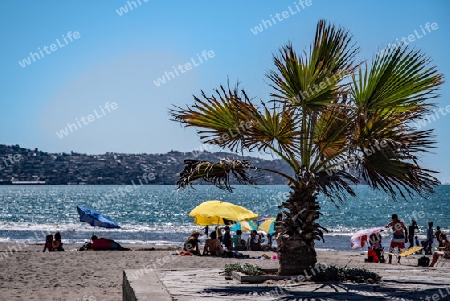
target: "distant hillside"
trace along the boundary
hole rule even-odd
[[[10,146],[0,145],[0,184],[35,184],[64,185],[68,184],[77,185],[87,184],[92,185],[108,185],[112,184],[127,185],[134,183],[138,184],[169,185],[175,185],[178,178],[179,172],[183,170],[183,160],[188,159],[207,160],[215,162],[224,158],[236,158],[249,160],[255,166],[283,171],[292,174],[289,167],[281,160],[267,160],[251,157],[244,157],[229,153],[222,152],[214,153],[204,152],[200,153],[171,151],[165,154],[139,154],[107,153],[100,155],[90,155],[75,153],[48,153],[40,151],[22,148],[18,145]],[[277,175],[262,172],[258,172],[257,184],[286,184],[286,180]]]

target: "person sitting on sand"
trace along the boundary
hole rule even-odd
[[[272,247],[273,241],[273,235],[269,234],[267,234],[267,243],[265,244],[261,244],[261,249],[264,251],[275,251],[277,250]]]
[[[199,241],[198,239],[200,234],[198,231],[194,230],[188,238],[184,244],[184,251],[189,251],[193,254],[197,255],[201,255],[200,252],[199,245]]]
[[[104,238],[99,238],[95,235],[94,234],[91,238],[92,242],[90,246],[90,249],[98,251],[116,250],[119,251],[128,251],[131,249],[122,247],[121,245],[113,240]]]
[[[45,252],[47,248],[49,252],[52,252],[53,250],[53,236],[54,235],[50,234],[46,236],[46,240],[43,251],[44,252]]]
[[[444,245],[444,247],[440,247],[438,248],[442,251],[438,251],[434,252],[432,261],[429,266],[429,267],[433,267],[434,265],[438,260],[441,256],[447,259],[450,259],[450,242],[447,238],[446,234],[445,233],[441,233],[440,235],[440,239],[441,241]]]
[[[250,250],[253,251],[261,251],[261,240],[260,236],[257,232],[256,230],[252,230],[250,235],[249,240],[247,244]]]
[[[235,235],[233,236],[233,240],[234,250],[237,251],[244,251],[248,248],[246,246],[245,240],[242,239],[242,232],[241,230],[237,230]]]
[[[283,228],[282,224],[279,223],[281,222],[277,222],[274,227],[276,232],[273,235],[277,244],[277,247],[272,249],[275,251],[273,252],[277,252],[280,247],[281,247],[282,241],[282,234]]]
[[[63,247],[61,246],[63,245],[61,240],[61,236],[60,232],[56,232],[54,237],[53,244],[53,250],[56,251],[65,251]]]
[[[224,227],[225,232],[223,236],[222,242],[225,247],[227,251],[232,251],[233,243],[233,242],[230,231],[230,227],[228,225]]]
[[[204,246],[203,255],[207,255],[220,256],[224,253],[224,251],[221,245],[220,241],[216,236],[216,232],[211,232],[210,237],[210,239],[207,239]]]
[[[402,249],[405,249],[405,243],[409,240],[407,239],[408,235],[408,232],[405,223],[399,219],[398,218],[397,214],[393,214],[392,217],[392,221],[385,227],[387,228],[392,227],[393,234],[393,238],[392,238],[389,251],[391,254],[389,254],[389,263],[390,265],[392,263],[392,253],[396,247],[400,253]],[[398,259],[398,263],[400,263],[400,259],[401,257],[399,255]]]
[[[374,233],[370,235],[369,240],[369,246],[370,244],[369,250],[373,250],[375,253],[378,260],[373,261],[375,262],[379,262],[384,263],[384,259],[382,242],[382,238],[380,233]]]
[[[217,240],[218,238],[221,242],[222,244],[223,237],[222,228],[221,228],[218,226],[216,226],[215,229]]]

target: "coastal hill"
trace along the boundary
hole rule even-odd
[[[59,185],[129,185],[133,183],[138,184],[165,185],[175,185],[184,166],[183,161],[187,159],[204,160],[215,162],[225,158],[235,158],[248,160],[255,166],[283,171],[287,173],[292,174],[288,166],[281,160],[268,160],[222,152],[213,153],[207,152],[183,152],[173,151],[163,154],[129,154],[108,152],[100,155],[88,155],[73,152],[69,153],[51,153],[23,148],[18,145],[9,146],[0,144],[0,184],[36,184]],[[286,184],[286,180],[280,176],[262,171],[258,171],[256,175],[256,184]]]

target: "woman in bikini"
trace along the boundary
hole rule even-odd
[[[450,242],[447,238],[446,234],[445,233],[441,233],[440,235],[440,239],[441,241],[444,245],[444,247],[438,247],[443,251],[438,251],[434,252],[433,257],[433,259],[429,266],[429,267],[433,267],[434,265],[438,260],[441,256],[447,259],[450,259]]]

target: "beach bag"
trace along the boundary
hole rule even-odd
[[[368,252],[368,262],[378,263],[379,262],[379,258],[375,250],[371,249],[369,249]]]
[[[424,256],[423,256],[418,259],[418,266],[427,267],[429,266],[430,260],[428,257]]]

